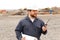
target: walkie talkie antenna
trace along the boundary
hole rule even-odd
[[[51,14],[50,17],[47,21],[46,24],[48,24],[48,23],[51,19]]]
[[[50,20],[50,17],[46,23],[47,25]]]

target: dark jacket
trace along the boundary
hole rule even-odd
[[[43,21],[37,18],[34,20],[34,22],[31,21],[28,16],[27,17],[20,21],[15,30],[17,39],[20,40],[21,40],[22,35],[21,34],[21,33],[26,34],[32,36],[33,36],[39,39],[41,35],[41,33],[46,34],[47,31],[43,32],[42,30],[42,26],[46,25],[45,24]]]

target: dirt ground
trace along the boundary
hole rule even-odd
[[[0,40],[17,40],[16,37],[15,33],[15,29],[19,21],[25,17],[26,16],[0,16]],[[46,23],[49,18],[51,20],[49,21],[47,27],[48,31],[49,32],[45,35],[42,34],[41,36],[41,40],[60,40],[60,15],[39,15],[38,17],[41,19]]]

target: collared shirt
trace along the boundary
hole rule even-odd
[[[34,22],[35,18],[33,18],[29,15],[30,20],[33,22]]]
[[[28,16],[26,18],[20,21],[15,30],[16,31],[16,35],[18,39],[19,40],[21,39],[21,33],[35,37],[39,39],[41,35],[41,33],[46,34],[46,32],[44,32],[43,33],[42,28],[45,24],[41,19],[36,18],[33,23]]]

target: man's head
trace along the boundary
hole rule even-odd
[[[29,15],[34,18],[38,17],[37,16],[38,11],[36,10],[28,10],[28,15]]]

